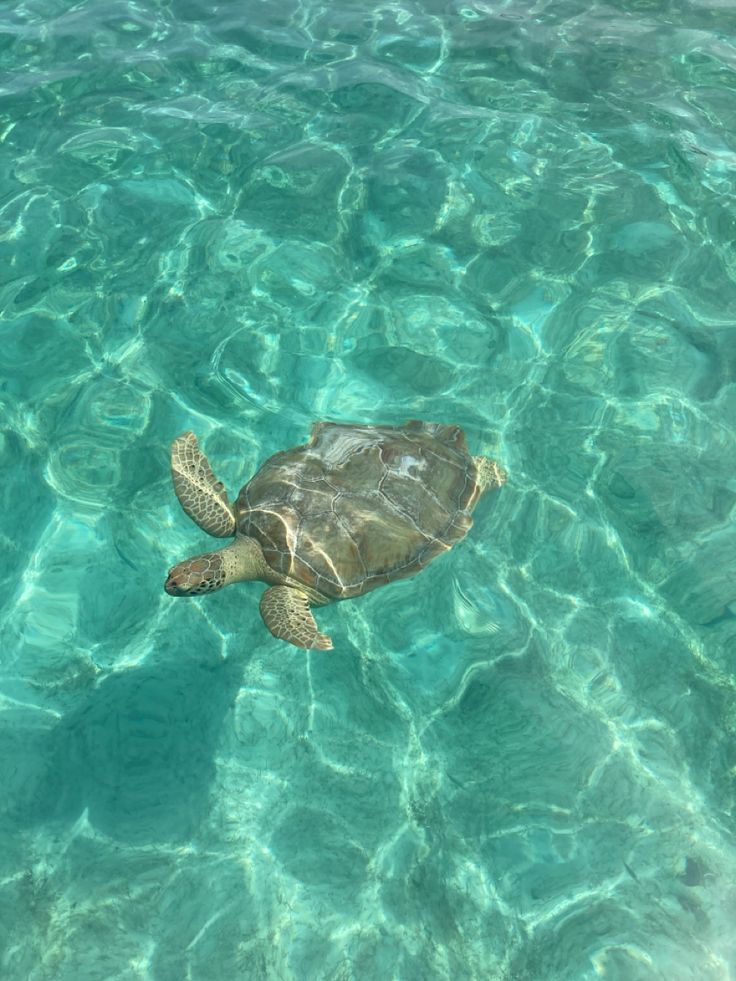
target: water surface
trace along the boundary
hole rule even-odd
[[[0,967],[6,981],[219,981],[237,979],[588,981],[724,981],[735,976],[736,496],[736,14],[730,2],[395,2],[80,2],[29,0],[0,10],[0,852]],[[415,417],[464,426],[471,449],[500,459],[510,482],[478,507],[470,537],[419,577],[319,611],[336,651],[305,653],[274,641],[258,619],[259,584],[235,586],[203,600],[172,600],[161,589],[169,565],[212,544],[179,510],[169,481],[168,443],[193,428],[232,495],[270,453],[305,441],[313,419],[397,423]]]

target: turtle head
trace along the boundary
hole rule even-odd
[[[234,544],[217,551],[205,553],[186,560],[173,567],[169,572],[164,588],[169,595],[176,596],[198,595],[211,592],[233,582],[260,579],[270,579],[272,574],[266,565],[260,546],[251,538],[239,537]]]
[[[165,590],[169,595],[178,596],[198,595],[218,589],[227,583],[224,568],[225,564],[219,554],[216,552],[203,554],[180,563],[170,570],[165,585]]]

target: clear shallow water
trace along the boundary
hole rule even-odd
[[[730,3],[602,3],[304,4],[29,2],[0,12],[0,402],[1,408],[0,967],[8,981],[292,979],[726,979],[736,975],[735,713],[736,289],[736,16]],[[259,584],[232,587],[203,601],[172,601],[161,588],[169,564],[209,544],[178,508],[168,478],[167,445],[182,429],[195,429],[232,494],[269,453],[305,440],[313,418],[398,422],[410,416],[462,424],[474,451],[497,456],[510,471],[509,485],[479,508],[470,538],[416,579],[319,612],[336,652],[305,654],[275,642],[258,620]]]

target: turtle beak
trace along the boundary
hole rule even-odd
[[[182,588],[181,579],[182,577],[176,575],[175,570],[171,570],[168,575],[164,588],[169,595],[176,596],[186,595],[187,590]]]

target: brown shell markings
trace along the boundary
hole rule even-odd
[[[309,586],[331,600],[358,596],[381,585],[414,574],[465,536],[472,524],[470,514],[479,496],[475,467],[460,427],[411,421],[400,427],[379,427],[325,423],[315,424],[310,443],[273,455],[241,491],[236,506],[239,533],[259,540],[266,560],[274,570]]]

